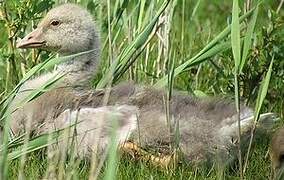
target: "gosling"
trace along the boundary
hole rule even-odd
[[[67,61],[58,66],[54,71],[41,75],[23,84],[13,102],[11,108],[15,108],[17,104],[27,97],[31,89],[36,89],[43,85],[50,78],[65,74],[62,80],[57,83],[54,88],[15,111],[12,115],[11,128],[17,136],[29,123],[32,129],[39,133],[45,133],[50,125],[61,122],[59,127],[64,127],[66,119],[61,116],[67,112],[71,114],[78,113],[78,120],[82,123],[87,119],[86,123],[91,128],[95,128],[102,119],[97,120],[95,116],[98,108],[102,107],[105,91],[92,90],[87,84],[96,72],[99,64],[100,39],[91,15],[83,8],[74,4],[63,4],[49,11],[40,23],[38,27],[17,43],[17,48],[40,48],[45,50],[57,52],[61,56],[70,55],[88,51],[89,52],[72,57]],[[206,99],[200,99],[174,91],[170,103],[170,127],[178,126],[179,132],[178,136],[180,149],[186,159],[193,162],[207,161],[219,153],[226,160],[235,155],[229,152],[237,146],[237,115],[234,103],[228,100],[212,98]],[[127,110],[130,115],[125,117],[134,117],[135,113],[137,117],[127,121],[119,115],[117,119],[127,123],[120,127],[126,136],[121,136],[118,142],[133,142],[144,148],[148,148],[166,152],[170,151],[170,145],[174,143],[176,135],[173,130],[169,130],[166,120],[165,104],[166,90],[149,87],[139,86],[132,83],[122,83],[111,88],[107,105],[111,107],[129,106]],[[240,117],[243,136],[246,136],[253,122],[253,111],[245,106],[241,106]],[[89,115],[84,112],[87,107]],[[82,133],[88,129],[81,128]],[[109,128],[102,128],[103,132]],[[105,111],[111,114],[110,110]],[[72,115],[67,116],[72,119]],[[81,115],[80,109],[83,110]]]

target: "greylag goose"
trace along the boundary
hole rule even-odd
[[[26,124],[31,124],[32,129],[39,133],[44,132],[49,128],[43,128],[42,124],[55,124],[59,123],[58,127],[63,127],[69,122],[74,121],[73,116],[77,113],[78,120],[82,123],[80,131],[88,131],[82,127],[95,128],[103,118],[96,120],[97,108],[101,106],[104,95],[103,91],[96,91],[86,88],[80,88],[80,85],[86,85],[96,70],[99,62],[99,38],[91,16],[85,9],[73,4],[64,4],[50,10],[40,23],[37,28],[17,43],[18,48],[40,48],[52,51],[58,52],[60,56],[73,54],[85,51],[95,50],[89,53],[74,57],[62,64],[55,70],[28,81],[22,86],[13,103],[12,107],[27,96],[29,89],[35,89],[39,87],[48,79],[57,74],[66,73],[62,81],[58,82],[55,88],[49,91],[15,111],[12,116],[11,128],[17,135],[21,129],[25,129]],[[229,158],[231,148],[235,147],[237,142],[237,116],[234,103],[228,100],[211,98],[207,99],[202,99],[174,92],[170,104],[171,121],[172,127],[179,121],[179,146],[186,159],[195,162],[206,160],[214,154],[221,154]],[[166,91],[149,87],[138,86],[131,83],[122,83],[111,88],[108,104],[105,110],[110,114],[114,113],[118,120],[119,127],[124,131],[118,141],[123,142],[133,142],[144,148],[167,152],[175,134],[169,132],[164,104],[166,97]],[[243,133],[247,132],[252,122],[253,111],[249,107],[241,106],[240,116]],[[122,109],[127,115],[118,115]],[[69,114],[67,120],[63,116],[67,111]],[[101,127],[108,127],[107,123]],[[138,118],[133,118],[136,113]],[[86,140],[87,144],[91,142]]]

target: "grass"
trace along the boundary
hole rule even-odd
[[[265,112],[276,112],[282,120],[284,116],[284,99],[283,64],[284,53],[283,8],[276,12],[279,7],[279,1],[262,1],[257,7],[257,0],[247,8],[243,8],[249,1],[235,1],[218,0],[209,2],[204,0],[184,0],[160,1],[138,0],[133,1],[121,0],[109,1],[89,0],[81,0],[79,3],[88,9],[94,16],[101,32],[102,52],[102,65],[100,71],[94,78],[92,85],[97,88],[106,87],[111,78],[115,83],[126,80],[133,80],[138,83],[149,84],[158,87],[168,86],[168,100],[170,100],[172,85],[175,89],[199,96],[234,96],[238,107],[239,99],[256,109],[256,113]],[[8,0],[0,3],[0,84],[1,120],[9,118],[6,107],[9,103],[6,99],[17,92],[17,84],[22,83],[29,77],[65,60],[58,58],[47,61],[53,54],[36,50],[26,51],[21,51],[15,48],[15,43],[19,37],[23,37],[53,5],[59,4],[59,0],[45,0],[41,1],[29,0],[18,1]],[[239,179],[240,175],[246,179],[268,179],[270,175],[270,163],[269,158],[265,158],[269,143],[269,136],[252,138],[253,143],[248,156],[242,156],[242,160],[223,170],[217,167],[200,166],[196,167],[183,163],[174,169],[164,170],[150,165],[146,162],[134,161],[129,157],[123,157],[119,160],[117,172],[114,166],[107,166],[107,164],[115,164],[116,158],[113,152],[99,175],[99,179],[224,179]],[[11,161],[1,160],[1,174],[15,180],[19,175],[19,169],[24,168],[23,172],[27,179],[38,179],[46,176],[46,170],[51,167],[52,161],[45,156],[43,150],[38,150],[27,155],[26,160],[22,166],[21,158]],[[89,175],[90,163],[83,161],[78,164],[69,162],[64,163],[64,173],[68,174],[68,170],[73,169],[74,179],[87,179]],[[54,83],[55,79],[41,89],[36,90],[26,101],[34,99]],[[45,146],[46,140],[36,140],[34,146]],[[17,155],[15,149],[7,149]],[[245,169],[241,168],[244,164]]]
[[[184,163],[177,166],[177,168],[168,170],[155,167],[145,162],[134,160],[130,157],[125,156],[120,159],[117,172],[116,179],[161,179],[217,179],[218,172],[214,166],[214,168],[205,166],[194,167],[189,164]],[[258,150],[251,153],[249,166],[245,175],[246,179],[268,179],[270,176],[270,163],[269,158],[264,157],[267,152],[267,145],[269,142],[269,138],[258,137],[256,140],[257,142],[253,148]],[[26,164],[24,171],[27,179],[38,179],[44,175],[47,167],[47,160],[45,156],[43,156],[41,152],[35,152],[30,155]],[[78,175],[79,179],[86,179],[89,174],[89,170],[90,166],[88,162],[83,162],[76,168]],[[230,167],[226,169],[224,174],[224,179],[239,179],[237,166],[237,162]],[[18,161],[14,161],[10,166],[9,171],[9,178],[13,179],[17,177],[17,167],[19,167]],[[102,178],[104,177],[104,173],[102,172],[99,177]]]

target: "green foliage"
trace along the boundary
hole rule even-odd
[[[122,80],[133,80],[138,83],[151,84],[159,87],[169,85],[169,99],[172,87],[201,96],[209,96],[213,95],[226,96],[236,93],[236,100],[241,96],[248,105],[256,105],[256,113],[269,111],[276,112],[283,118],[284,114],[284,81],[284,28],[283,9],[278,14],[274,11],[278,6],[277,2],[265,1],[258,5],[245,11],[241,9],[243,1],[234,1],[234,7],[231,1],[220,0],[216,1],[177,0],[173,1],[127,0],[106,1],[92,0],[83,0],[79,3],[87,8],[94,16],[100,29],[102,46],[101,67],[100,72],[94,77],[93,86],[99,88],[104,87],[111,79],[116,83]],[[33,76],[65,60],[65,58],[58,58],[52,59],[53,54],[36,50],[23,51],[16,49],[15,45],[17,40],[32,30],[36,25],[41,17],[53,6],[61,3],[61,0],[8,0],[0,2],[0,80],[1,120],[9,121],[9,113],[7,107],[17,91],[20,85]],[[202,178],[215,179],[218,175],[217,168],[208,169],[201,167],[196,168],[184,164],[173,170],[164,171],[140,162],[132,162],[132,158],[119,161],[117,175],[119,179],[169,179]],[[21,168],[20,160],[7,161],[23,156],[27,152],[32,152],[48,145],[47,136],[42,136],[31,140],[23,147],[24,136],[11,142],[4,142],[0,149],[2,154],[0,159],[1,173],[8,170],[9,177],[15,178],[19,171],[14,169]],[[248,167],[244,175],[247,179],[268,179],[270,163],[264,159],[268,144],[267,140],[258,141],[256,146],[249,157]],[[35,152],[28,156],[25,170],[27,178],[36,179],[44,177],[50,162],[48,158],[42,158],[40,152]],[[63,169],[64,173],[72,170],[74,177],[86,178],[89,174],[89,164],[85,165],[78,163],[66,163]],[[99,174],[100,178],[112,179],[115,171],[116,158],[114,152],[108,162],[112,165],[104,167],[106,176]],[[239,168],[237,164],[231,168],[225,169],[224,177],[230,179],[239,177]],[[59,79],[52,79],[46,86],[31,93],[26,101],[30,101],[38,96]],[[233,8],[232,20],[229,18]],[[77,2],[77,0],[70,0],[67,2]]]

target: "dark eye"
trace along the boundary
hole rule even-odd
[[[57,26],[61,23],[57,20],[53,20],[51,23],[52,26]]]

